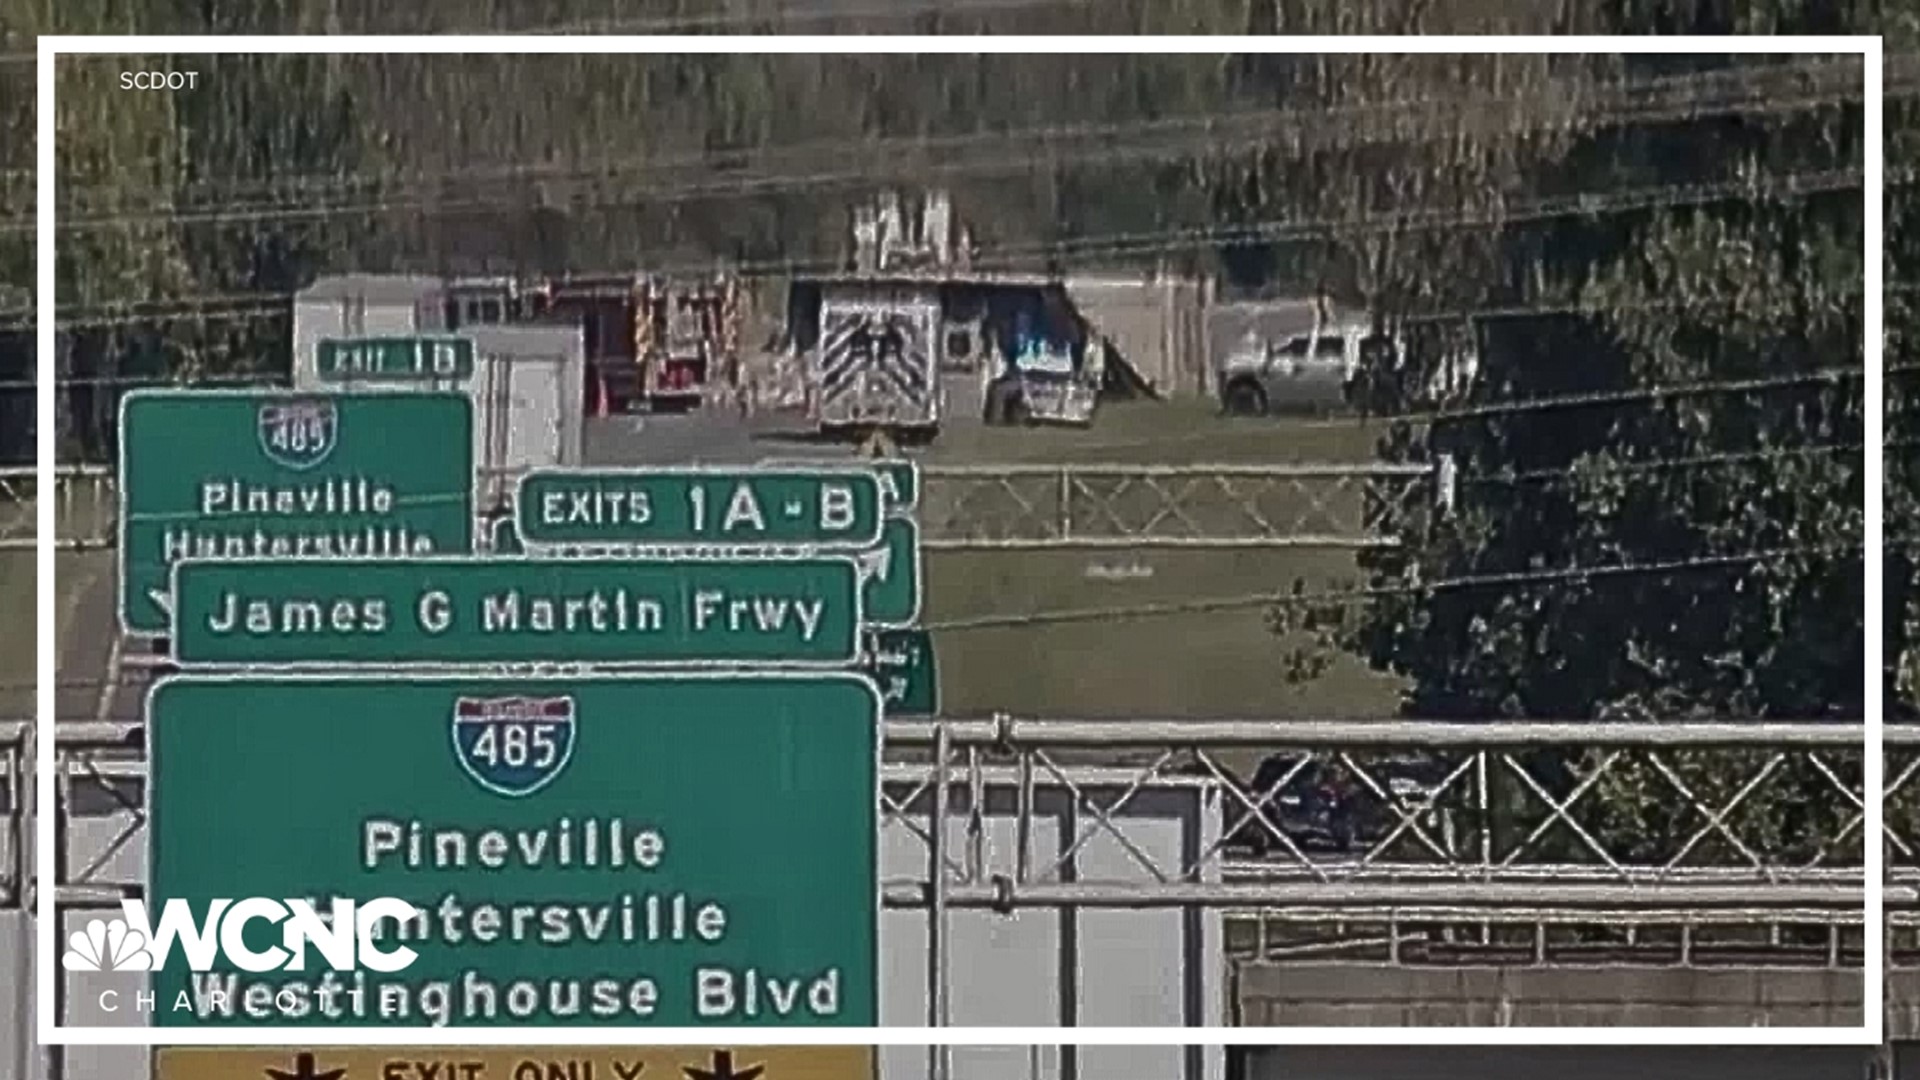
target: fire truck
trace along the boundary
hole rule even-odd
[[[716,385],[730,385],[737,371],[743,290],[730,275],[694,281],[676,281],[662,277],[624,275],[568,278],[536,284],[526,292],[526,314],[533,319],[573,321],[583,326],[589,376],[589,396],[599,395],[601,412],[682,411],[699,406]]]
[[[639,298],[640,319],[637,326],[636,348],[641,360],[642,394],[653,411],[686,410],[699,406],[712,387],[728,387],[737,383],[742,292],[737,281],[722,276],[703,281],[675,282],[654,278],[643,283]]]

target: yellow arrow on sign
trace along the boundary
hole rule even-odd
[[[163,1048],[155,1051],[153,1080],[877,1080],[873,1049],[866,1047],[815,1047],[431,1048],[264,1049],[260,1048]]]

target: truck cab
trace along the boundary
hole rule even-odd
[[[1098,399],[1099,379],[1096,360],[1087,355],[1104,353],[1104,341],[1084,345],[1078,358],[1073,348],[1030,341],[1020,353],[1005,357],[999,367],[985,367],[989,377],[983,396],[985,404],[983,419],[986,423],[1061,423],[1083,425],[1091,423]]]
[[[508,278],[458,278],[448,284],[446,296],[446,324],[450,330],[482,325],[503,325],[517,321],[522,306],[516,282]]]
[[[639,348],[644,393],[651,411],[683,411],[700,406],[715,386],[727,388],[736,382],[741,293],[735,280],[723,278],[712,281],[650,281],[643,290]]]
[[[1352,405],[1355,378],[1373,349],[1395,347],[1390,339],[1375,333],[1365,321],[1318,322],[1307,333],[1272,339],[1250,331],[1238,346],[1216,361],[1215,375],[1223,412],[1229,415],[1244,416],[1302,412],[1316,415],[1343,411]]]
[[[1074,319],[1076,332],[1072,337],[1056,337],[1037,332],[1032,320],[1023,312],[1015,317],[1011,338],[1000,352],[998,364],[984,363],[983,420],[986,424],[1049,423],[1084,425],[1092,423],[1105,373],[1107,342],[1090,334],[1082,321]]]
[[[645,388],[640,378],[638,321],[641,308],[640,284],[629,276],[561,279],[543,284],[528,295],[530,314],[539,320],[574,324],[582,328],[586,358],[586,392],[599,412],[621,413],[645,399]]]

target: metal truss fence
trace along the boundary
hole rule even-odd
[[[927,467],[920,517],[925,548],[1004,550],[1122,547],[1195,548],[1371,547],[1395,543],[1385,527],[1397,515],[1433,497],[1435,471],[1423,465],[1144,465],[1016,464]],[[61,466],[56,481],[57,544],[65,550],[95,549],[113,544],[117,503],[116,479],[106,466]],[[34,537],[32,468],[0,469],[0,550],[31,548]]]
[[[926,848],[926,872],[882,882],[885,905],[929,914],[931,971],[950,971],[942,928],[953,911],[1204,909],[1220,913],[1229,956],[1270,961],[1340,958],[1395,964],[1620,962],[1694,964],[1858,966],[1864,906],[1862,724],[1817,722],[1539,722],[1058,720],[1005,718],[888,723],[881,829],[906,829]],[[56,750],[57,901],[65,909],[111,906],[144,886],[102,871],[117,851],[145,841],[143,734],[138,723],[61,723]],[[1920,813],[1920,725],[1888,728],[1884,797],[1890,962],[1920,966]],[[7,820],[0,905],[30,904],[31,723],[0,722]],[[1130,834],[1129,804],[1173,783],[1204,787],[1213,824],[1175,858]],[[1296,778],[1311,770],[1339,770],[1369,807],[1348,836],[1334,841],[1299,827],[1286,806]],[[80,817],[116,819],[116,836],[82,865],[69,849],[68,829]],[[1095,841],[1130,853],[1128,873],[1089,881],[1076,870],[1076,856]],[[1072,801],[1074,830],[1058,845],[1036,841],[1040,793]],[[987,828],[989,772],[1017,777],[1011,828]],[[1248,780],[1245,759],[1289,747],[1258,784]]]

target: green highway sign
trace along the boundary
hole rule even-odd
[[[389,954],[404,946],[416,956],[401,969],[337,971],[309,948],[304,966],[247,973],[223,944],[209,973],[190,972],[188,951],[177,943],[152,975],[155,1026],[373,1025],[388,1026],[876,1026],[877,1003],[879,699],[870,680],[849,674],[747,674],[520,678],[175,676],[156,684],[147,701],[149,911],[182,899],[197,920],[214,898],[317,898],[323,916],[333,900],[400,899],[422,912],[416,919],[376,924],[374,946]],[[257,917],[239,925],[246,946],[259,953],[292,940],[287,926]]]
[[[906,628],[919,621],[923,587],[918,525],[911,518],[899,517],[884,520],[879,544],[850,554],[858,569],[861,598],[861,619],[870,626],[884,628]],[[680,563],[724,564],[743,558],[760,558],[784,562],[804,562],[817,556],[806,548],[794,547],[756,549],[720,545],[649,548],[641,554],[647,560]]]
[[[864,616],[870,624],[881,627],[906,627],[919,620],[922,595],[922,564],[918,524],[910,518],[896,517],[885,521],[881,543],[875,548],[861,554]]]
[[[273,391],[158,390],[130,392],[120,410],[118,555],[119,611],[123,632],[161,634],[168,631],[168,566],[184,557],[395,557],[467,553],[473,545],[473,418],[470,397],[458,392],[375,390],[320,394]]]
[[[800,559],[696,560],[473,558],[370,560],[185,560],[175,565],[172,652],[181,666],[302,666],[307,667],[565,663],[685,665],[722,664],[851,664],[859,658],[860,590],[855,560],[849,556],[822,555]]]
[[[923,629],[877,630],[870,633],[865,658],[865,670],[874,680],[882,695],[884,712],[888,716],[933,716],[938,714],[938,676],[931,633]]]
[[[757,546],[859,549],[879,542],[883,514],[880,478],[870,470],[847,468],[771,468],[733,470],[688,467],[634,469],[533,470],[521,479],[516,496],[519,536],[528,545],[615,545],[652,547],[714,544],[736,549]]]
[[[472,377],[475,365],[475,349],[471,339],[452,336],[429,337],[380,337],[345,339],[323,339],[318,344],[316,354],[317,375],[321,380],[342,382],[364,379],[411,379],[464,381]]]
[[[912,461],[901,459],[887,459],[874,462],[870,465],[880,473],[890,514],[907,514],[917,509],[920,495],[920,479],[918,465]]]
[[[885,459],[849,458],[829,460],[771,459],[762,463],[758,469],[805,469],[857,467],[877,474],[881,486],[884,513],[889,516],[907,515],[918,508],[921,482],[918,464],[910,459]]]

